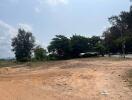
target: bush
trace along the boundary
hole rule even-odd
[[[37,46],[34,50],[34,55],[36,60],[41,61],[45,60],[47,56],[46,53],[47,53],[45,49],[40,46]]]

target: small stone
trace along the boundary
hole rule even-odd
[[[127,82],[125,79],[124,82]]]
[[[105,90],[101,92],[101,95],[108,95],[109,94],[108,91]]]

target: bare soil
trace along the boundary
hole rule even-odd
[[[0,100],[132,100],[132,90],[130,89],[128,80],[126,76],[127,72],[132,69],[132,60],[115,60],[95,58],[96,59],[78,59],[62,61],[48,62],[40,64],[40,65],[33,68],[27,67],[26,65],[21,67],[19,66],[8,67],[0,68]]]

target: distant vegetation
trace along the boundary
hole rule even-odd
[[[46,53],[47,53],[45,49],[40,46],[37,46],[34,50],[34,56],[35,60],[37,60],[41,61],[45,60],[47,56]]]
[[[100,37],[96,36],[90,37],[92,38],[87,38],[83,36],[77,35],[73,35],[72,37],[68,38],[62,35],[56,35],[56,37],[52,39],[52,40],[49,46],[48,45],[48,49],[49,53],[54,55],[57,59],[61,59],[76,58],[80,57],[81,52],[82,53],[93,52],[98,52],[98,49],[96,47],[98,46],[96,46],[99,42],[101,45],[101,41]]]
[[[107,52],[114,53],[123,53],[123,48],[124,48],[126,53],[132,53],[132,10],[131,8],[129,12],[124,12],[126,11],[121,12],[121,14],[117,16],[111,16],[113,17],[109,18],[109,22],[110,22],[112,26],[107,29],[103,34],[105,46],[107,48]]]
[[[113,16],[109,18],[109,22],[111,23],[111,27],[110,27],[105,31],[104,31],[102,36],[98,36],[86,37],[78,35],[74,35],[70,37],[69,38],[63,35],[56,35],[52,40],[47,48],[48,51],[40,46],[35,46],[35,38],[33,37],[31,32],[26,32],[25,30],[21,29],[18,30],[18,35],[14,38],[12,40],[12,44],[13,50],[15,54],[16,60],[22,62],[31,61],[32,57],[35,60],[43,61],[44,60],[57,60],[74,58],[83,57],[99,56],[99,55],[103,56],[106,54],[114,54],[121,53],[119,54],[128,53],[132,53],[132,7],[129,8],[131,8],[130,11],[126,12],[126,11],[121,12],[120,15],[116,16]],[[34,56],[31,55],[33,54]]]
[[[12,45],[13,49],[12,50],[14,51],[15,55],[17,61],[23,62],[30,61],[31,60],[31,56],[34,45],[35,39],[34,41],[34,36],[33,38],[32,33],[28,32],[24,31],[26,30],[19,29],[18,31],[18,35],[14,38],[12,40]]]

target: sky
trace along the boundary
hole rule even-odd
[[[69,37],[75,34],[81,35],[89,37],[95,35],[96,35],[100,36],[106,28],[110,26],[110,25],[107,19],[113,15],[118,15],[122,11],[128,11],[130,6],[130,4],[129,0],[0,0],[0,58],[14,57],[13,51],[12,53],[11,48],[11,40],[17,33],[18,28],[22,28],[26,30],[27,31],[31,31],[35,37],[36,39],[36,44],[39,44],[46,48],[47,46],[55,35],[60,34]]]

